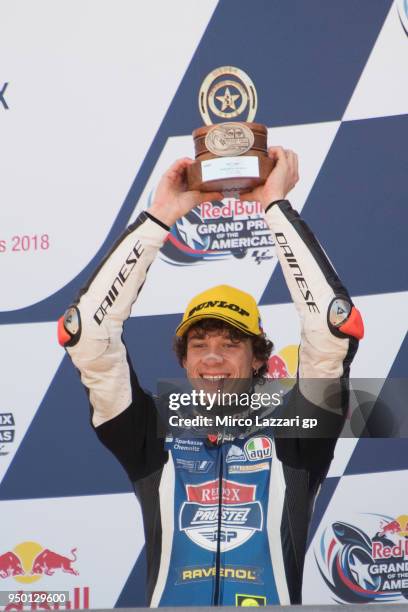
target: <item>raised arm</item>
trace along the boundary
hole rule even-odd
[[[286,151],[280,147],[269,148],[269,156],[276,160],[276,165],[264,186],[247,195],[248,199],[259,199],[264,210],[267,222],[274,235],[277,254],[293,301],[300,317],[301,335],[299,350],[298,382],[286,411],[319,419],[318,439],[293,439],[277,440],[277,452],[281,460],[295,467],[317,468],[322,473],[327,469],[333,454],[336,438],[342,427],[348,402],[347,380],[351,362],[358,348],[358,342],[363,336],[363,322],[348,293],[324,251],[308,226],[285,198],[298,180],[297,157],[292,151]]]
[[[199,192],[188,192],[184,180],[184,169],[193,161],[186,158],[174,163],[159,182],[151,212],[143,212],[133,224],[128,227],[104,259],[78,297],[58,323],[58,335],[60,344],[66,349],[75,367],[79,370],[82,382],[87,389],[91,406],[92,423],[100,440],[115,454],[134,481],[160,468],[166,460],[166,454],[163,449],[163,441],[158,438],[157,415],[151,396],[143,391],[133,370],[123,339],[123,326],[145,281],[147,272],[168,234],[169,226],[201,201]]]
[[[286,151],[280,147],[269,148],[269,155],[276,160],[276,165],[265,185],[256,189],[249,197],[259,199],[265,212],[267,222],[274,235],[277,254],[293,301],[299,314],[301,325],[301,338],[299,356],[299,378],[338,378],[348,374],[349,366],[357,348],[358,341],[363,335],[363,323],[359,312],[354,306],[346,288],[342,283],[327,256],[310,229],[285,198],[287,194],[298,180],[297,157],[292,151]]]
[[[274,234],[277,253],[287,284],[300,318],[301,326],[301,339],[299,351],[299,377],[304,379],[323,378],[338,378],[348,374],[350,363],[357,349],[358,341],[363,336],[363,324],[359,311],[355,308],[347,290],[340,280],[322,248],[307,225],[292,208],[288,201],[284,200],[273,205],[266,213],[267,222]]]
[[[133,480],[158,469],[165,459],[163,452],[159,461],[142,454],[146,437],[152,438],[149,448],[157,439],[156,415],[151,398],[142,390],[133,371],[122,336],[124,322],[129,317],[132,306],[145,280],[147,271],[167,234],[167,228],[143,212],[135,222],[124,232],[81,292],[77,300],[58,321],[58,340],[64,346],[80,374],[81,380],[87,390],[91,407],[92,423],[99,438],[118,458]]]

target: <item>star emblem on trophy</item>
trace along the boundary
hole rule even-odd
[[[188,187],[193,190],[197,189],[203,192],[220,191],[226,194],[249,191],[258,185],[263,184],[275,164],[267,155],[267,127],[253,122],[257,108],[257,93],[253,81],[243,70],[232,66],[224,66],[211,71],[202,82],[198,99],[199,109],[205,125],[193,131],[196,162],[187,169]],[[235,120],[246,113],[245,121]]]

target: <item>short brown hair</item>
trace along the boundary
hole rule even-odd
[[[176,354],[179,364],[183,367],[183,362],[187,354],[187,341],[189,333],[194,330],[199,338],[204,338],[207,333],[214,331],[222,331],[232,342],[238,342],[249,338],[251,342],[253,353],[255,358],[263,362],[258,371],[253,373],[253,378],[259,382],[264,378],[268,368],[268,360],[272,352],[274,346],[272,341],[268,339],[264,333],[260,335],[252,335],[246,334],[238,329],[218,319],[212,318],[205,318],[192,325],[182,337],[175,336],[173,343],[173,348]]]

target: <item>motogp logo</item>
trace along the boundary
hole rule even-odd
[[[198,485],[186,485],[187,501],[183,503],[179,516],[179,531],[184,531],[190,540],[202,548],[216,552],[218,540],[221,544],[221,553],[238,547],[250,539],[256,531],[261,531],[263,527],[263,514],[260,502],[256,500],[256,485],[248,485],[228,480],[223,480],[221,490],[217,479]],[[221,496],[221,527],[218,531],[219,515],[219,500]]]
[[[337,603],[402,602],[408,600],[408,515],[401,515],[396,518],[386,516],[365,514],[365,520],[374,526],[374,531],[367,532],[353,524],[337,521],[323,531],[318,549],[315,554],[318,568],[324,581],[332,592]]]

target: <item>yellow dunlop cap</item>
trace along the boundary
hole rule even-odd
[[[199,321],[206,318],[214,318],[219,319],[237,328],[243,332],[252,335],[259,335],[263,333],[259,311],[255,299],[248,293],[227,285],[220,285],[203,292],[194,297],[188,305],[183,317],[181,324],[176,328],[176,336],[183,336],[190,326]]]

